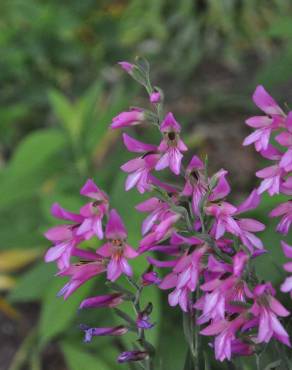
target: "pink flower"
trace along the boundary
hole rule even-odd
[[[155,169],[159,171],[167,167],[169,167],[174,174],[179,175],[180,172],[181,162],[183,156],[181,152],[188,150],[186,146],[180,138],[179,135],[181,128],[180,124],[176,121],[172,113],[168,113],[163,121],[160,126],[160,130],[163,134],[164,138],[161,142],[158,148],[163,155],[162,156],[156,165]]]
[[[280,188],[283,176],[285,175],[285,171],[276,164],[271,166],[270,166],[256,172],[256,176],[262,179],[263,179],[258,190],[259,195],[265,191],[267,191],[272,196],[276,194],[279,194],[280,190]]]
[[[168,216],[163,219],[159,224],[160,225],[155,225],[152,227],[152,231],[141,240],[139,244],[139,252],[140,254],[145,252],[150,249],[157,244],[167,239],[173,234],[175,230],[175,226],[176,222],[180,219],[181,215],[173,213],[169,213]]]
[[[166,218],[174,213],[170,210],[170,206],[165,202],[155,197],[152,197],[139,204],[135,207],[137,211],[144,212],[150,212],[150,213],[143,222],[142,225],[142,235],[144,235],[151,231],[155,223],[163,221]]]
[[[285,293],[290,292],[290,296],[292,299],[292,276],[288,276],[282,284],[281,287],[281,291]],[[287,258],[292,258],[292,246],[288,245],[286,242],[282,241],[281,243],[282,247],[284,253]],[[284,264],[284,268],[286,271],[291,273],[292,271],[292,262],[288,262]]]
[[[228,321],[224,319],[219,321],[212,322],[210,325],[203,329],[200,333],[208,336],[212,335],[216,335],[214,344],[215,350],[215,358],[220,361],[224,361],[226,359],[230,360],[233,352],[238,353],[239,348],[238,347],[239,341],[236,337],[236,334],[246,321],[245,317],[243,315],[239,315],[233,321]],[[240,352],[244,354],[249,354],[250,350],[247,345],[245,346],[241,341]]]
[[[177,262],[174,267],[172,272],[165,277],[159,286],[162,289],[168,289],[175,288],[172,293],[169,294],[168,299],[170,306],[175,306],[179,304],[182,310],[186,313],[189,309],[189,293],[195,291],[198,283],[199,277],[203,267],[201,263],[201,259],[206,252],[208,247],[204,245],[204,246],[196,248],[192,253],[188,254],[185,253]]]
[[[94,199],[94,201],[86,204],[80,209],[80,213],[83,218],[83,220],[81,224],[78,228],[76,233],[78,236],[82,236],[85,240],[91,239],[95,234],[99,239],[103,239],[103,234],[102,221],[104,216],[108,211],[108,203],[109,201],[107,195],[97,187],[93,180],[89,179],[81,189],[80,194],[88,197]]]
[[[113,118],[111,126],[112,129],[114,129],[132,126],[137,125],[143,122],[145,118],[144,113],[141,109],[135,108],[134,108],[129,111],[123,112]]]
[[[197,156],[193,156],[186,170],[185,177],[186,181],[182,193],[182,195],[188,196],[192,196],[192,207],[195,214],[198,215],[199,213],[199,209],[200,203],[203,197],[207,193],[208,187],[204,174],[200,171],[204,170],[204,165],[202,161]]]
[[[215,222],[212,228],[212,233],[215,237],[215,239],[219,239],[224,235],[226,231],[236,236],[240,235],[241,230],[238,224],[232,216],[236,214],[237,208],[226,202],[222,202],[218,204],[213,204],[205,208],[206,214],[211,215],[215,217]]]
[[[103,259],[99,256],[96,255],[95,259],[88,262],[72,265],[58,273],[59,276],[71,276],[71,280],[62,288],[58,294],[58,296],[64,296],[64,299],[66,299],[75,291],[82,285],[91,278],[104,272],[106,269]]]
[[[132,274],[132,269],[128,263],[127,259],[132,259],[137,257],[138,253],[131,247],[126,243],[127,232],[121,218],[115,209],[110,211],[109,219],[106,228],[105,234],[108,242],[97,250],[97,253],[102,256],[110,259],[107,268],[107,278],[112,281],[115,281],[123,273],[129,276],[133,275]]]
[[[224,319],[227,310],[231,313],[237,312],[239,310],[231,304],[234,301],[245,302],[245,293],[244,284],[241,279],[248,257],[244,252],[238,252],[233,258],[233,266],[224,266],[221,273],[223,277],[229,272],[233,272],[227,277],[222,279],[218,277],[212,280],[207,281],[202,285],[200,287],[205,293],[196,303],[194,307],[203,311],[197,322],[199,324],[205,323],[212,319],[216,321]],[[208,267],[209,267],[208,272],[212,267],[209,262]],[[220,269],[223,267],[221,263]]]
[[[253,294],[255,302],[250,310],[257,320],[259,327],[258,334],[256,340],[257,343],[268,343],[273,337],[288,346],[290,346],[290,342],[289,337],[285,329],[284,329],[277,316],[284,317],[288,316],[290,314],[274,296],[275,292],[270,283],[265,284],[257,285],[254,289]]]
[[[267,150],[270,139],[271,132],[283,126],[285,117],[284,113],[282,110],[274,100],[266,91],[263,86],[258,86],[255,91],[253,95],[253,100],[256,105],[267,115],[265,116],[257,116],[249,118],[246,122],[246,124],[252,127],[257,129],[244,140],[243,145],[249,145],[254,143],[257,151]]]
[[[120,167],[125,172],[129,173],[125,185],[125,190],[127,191],[136,186],[138,191],[142,193],[151,189],[151,185],[152,179],[150,176],[151,171],[154,169],[157,162],[160,156],[157,152],[157,147],[153,145],[147,144],[144,143],[132,138],[126,134],[123,134],[124,143],[128,150],[132,152],[144,153],[144,155],[138,158],[132,159]]]
[[[73,249],[80,241],[73,229],[72,225],[63,225],[61,226],[57,226],[50,229],[45,233],[46,238],[53,242],[54,246],[48,249],[45,255],[45,262],[49,262],[56,261],[59,269],[61,270],[69,267],[70,263],[70,259]]]
[[[292,221],[292,201],[288,201],[283,203],[282,203],[270,212],[269,216],[272,217],[277,217],[282,216],[281,220],[277,226],[277,231],[285,235],[287,235],[289,231]]]

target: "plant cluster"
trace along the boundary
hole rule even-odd
[[[199,370],[202,359],[200,348],[203,344],[202,337],[207,337],[218,361],[231,360],[235,357],[256,355],[259,370],[259,355],[266,344],[273,339],[290,347],[289,336],[280,319],[291,314],[276,297],[276,290],[269,281],[260,281],[257,275],[255,261],[267,252],[257,233],[264,230],[265,225],[253,218],[245,217],[244,213],[257,208],[261,201],[261,193],[268,192],[271,196],[281,193],[292,196],[292,112],[286,114],[262,86],[257,86],[252,99],[264,114],[250,118],[245,122],[256,130],[244,140],[244,145],[254,144],[257,151],[264,157],[272,161],[272,165],[257,172],[256,176],[263,180],[240,205],[234,205],[226,199],[232,191],[224,168],[213,174],[208,174],[208,160],[194,155],[186,166],[182,163],[188,149],[181,137],[181,126],[171,112],[164,112],[164,95],[162,89],[151,84],[148,63],[141,59],[136,63],[120,62],[121,67],[135,80],[146,89],[152,109],[134,107],[117,115],[112,121],[110,129],[122,129],[146,123],[154,127],[160,134],[160,142],[144,143],[123,132],[123,142],[127,150],[138,155],[120,167],[126,173],[125,192],[135,188],[139,193],[148,195],[147,199],[136,205],[136,211],[147,215],[142,224],[141,239],[137,249],[129,245],[127,229],[117,210],[112,208],[108,195],[96,185],[92,179],[88,179],[79,193],[90,200],[76,213],[69,212],[56,203],[52,206],[52,216],[67,222],[47,230],[45,236],[54,244],[45,255],[46,262],[56,262],[59,271],[57,275],[71,278],[58,294],[66,299],[88,280],[101,276],[108,290],[107,294],[90,297],[81,302],[80,309],[107,307],[113,310],[121,320],[120,325],[91,327],[81,324],[87,343],[97,336],[122,336],[131,331],[137,334],[137,342],[118,355],[118,362],[137,362],[145,369],[154,369],[156,354],[155,348],[147,339],[147,331],[156,329],[151,319],[152,303],[143,304],[141,296],[147,297],[147,287],[154,284],[158,289],[169,290],[168,301],[170,307],[179,307],[183,314],[183,323],[188,349],[185,368]],[[288,201],[271,210],[271,217],[282,217],[276,230],[287,235],[292,222],[292,202]],[[134,276],[131,266],[131,259],[146,258],[150,266],[139,276]],[[283,292],[292,292],[292,277],[288,277],[280,287]],[[134,316],[129,315],[120,307],[126,301],[133,306]],[[292,258],[292,247],[283,241],[282,246],[286,256]],[[88,247],[88,240],[100,240],[102,245],[94,250]],[[291,261],[284,265],[285,271],[292,272]],[[279,148],[272,145],[274,136]],[[162,171],[167,172],[166,176],[161,176]]]

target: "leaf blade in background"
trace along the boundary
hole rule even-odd
[[[72,323],[77,314],[77,311],[82,300],[89,295],[93,281],[89,281],[82,286],[65,301],[62,297],[57,297],[57,294],[64,284],[64,280],[59,278],[54,278],[46,289],[46,293],[44,297],[40,317],[39,328],[40,342],[42,346],[66,330]]]

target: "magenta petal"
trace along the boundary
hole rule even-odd
[[[286,117],[286,121],[285,123],[286,127],[291,134],[292,132],[292,112],[291,110],[288,114],[287,119]]]
[[[48,249],[46,253],[44,258],[45,262],[51,262],[57,260],[65,251],[65,250],[71,245],[67,243],[62,243]]]
[[[133,274],[132,269],[127,260],[123,257],[121,257],[119,261],[120,266],[121,270],[124,274],[128,276],[132,276]]]
[[[277,299],[272,296],[269,299],[270,306],[274,313],[279,316],[284,317],[286,317],[290,315],[290,313]]]
[[[281,291],[285,293],[290,292],[292,291],[292,276],[291,276],[287,278],[286,278],[284,282],[282,283],[281,287]]]
[[[150,212],[154,211],[154,210],[161,205],[161,201],[157,198],[155,197],[151,197],[145,201],[135,206],[136,209],[141,212]]]
[[[111,281],[113,281],[117,280],[120,275],[121,275],[122,271],[121,267],[118,260],[113,258],[112,258],[109,263],[107,267],[107,279]]]
[[[124,248],[124,256],[127,258],[131,259],[135,258],[139,255],[137,251],[136,251],[131,247],[129,245],[125,245]]]
[[[201,329],[200,334],[209,336],[212,335],[216,335],[220,333],[225,329],[228,324],[225,320],[219,320],[221,321],[214,322],[202,330]]]
[[[80,194],[91,198],[95,198],[96,194],[97,193],[99,192],[99,188],[96,185],[92,179],[88,179],[85,184],[80,191]]]
[[[121,218],[115,209],[112,209],[109,215],[109,219],[106,228],[106,238],[109,239],[126,239],[127,237],[127,232],[125,227]]]
[[[129,151],[138,153],[142,153],[151,151],[155,151],[157,150],[157,146],[149,144],[144,143],[135,139],[124,133],[123,136],[123,140],[126,147]]]
[[[155,167],[156,170],[159,171],[164,169],[169,166],[170,161],[169,154],[167,151],[158,161]]]
[[[181,128],[180,124],[177,122],[173,114],[174,113],[169,112],[165,117],[163,121],[160,126],[160,130],[163,132],[170,132],[168,131],[180,132]]]
[[[290,132],[282,132],[276,136],[275,139],[280,145],[288,147],[288,146],[292,146],[292,133]]]
[[[204,164],[200,158],[198,156],[194,155],[191,160],[187,168],[187,170],[192,171],[194,169],[200,169],[200,170],[204,169]]]
[[[260,128],[268,126],[272,124],[273,120],[267,116],[255,116],[250,118],[245,121],[248,126],[255,128]]]
[[[268,115],[283,115],[283,112],[276,102],[267,92],[262,85],[258,85],[253,95],[253,100],[256,105],[263,111]]]
[[[110,243],[105,243],[104,245],[97,249],[96,253],[101,256],[106,257],[111,257],[112,254],[111,245]]]
[[[245,201],[238,206],[237,209],[236,214],[237,214],[249,211],[257,208],[260,203],[261,199],[261,198],[256,189],[254,189]]]
[[[265,225],[258,221],[253,219],[245,218],[243,219],[241,219],[238,221],[241,228],[248,231],[253,232],[259,232],[264,230],[265,229]]]
[[[282,248],[284,253],[286,257],[291,258],[292,258],[292,246],[288,245],[286,242],[282,241],[281,242]]]
[[[80,222],[82,222],[83,218],[83,217],[78,214],[70,212],[61,207],[58,203],[54,203],[52,206],[51,211],[52,215],[57,218],[71,221],[79,223]]]
[[[164,290],[165,289],[170,289],[176,286],[177,282],[177,274],[169,273],[171,274],[166,275],[162,281],[159,285],[159,288]]]
[[[224,198],[225,197],[230,193],[230,186],[228,182],[225,177],[228,173],[226,170],[220,170],[217,174],[218,179],[219,179],[217,184],[214,188],[209,198],[209,200],[213,201]]]
[[[72,233],[71,229],[69,225],[62,225],[58,226],[51,228],[44,234],[47,239],[54,242],[60,241],[67,240],[72,238]]]

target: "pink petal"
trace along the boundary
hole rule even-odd
[[[132,152],[141,153],[152,151],[156,151],[157,150],[157,146],[149,144],[144,143],[135,139],[124,133],[123,136],[123,141],[127,149]]]
[[[127,237],[127,232],[125,227],[121,218],[115,209],[112,209],[109,215],[109,219],[106,228],[106,238],[109,239],[126,239]]]
[[[282,110],[278,105],[274,99],[269,95],[262,85],[258,85],[253,95],[253,100],[256,105],[263,111],[268,115],[282,115],[284,114]]]

